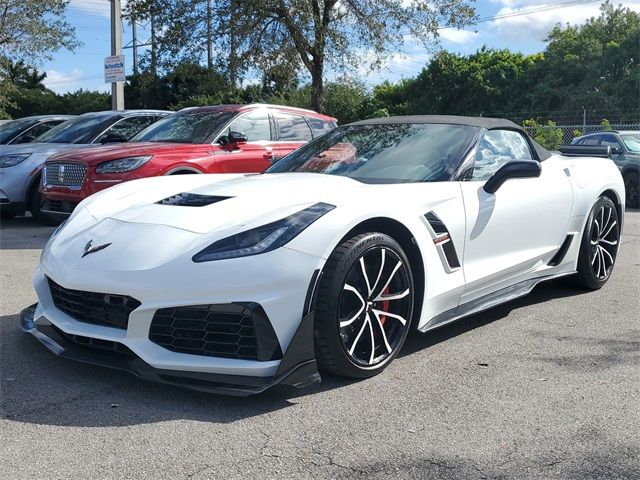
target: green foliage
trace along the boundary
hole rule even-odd
[[[72,50],[79,45],[75,38],[75,31],[65,19],[65,10],[70,0],[0,0],[0,48],[3,52],[1,56],[31,60],[49,59],[51,52],[64,48]]]
[[[535,99],[535,110],[562,110],[577,111],[587,105],[591,110],[608,111],[615,109],[627,109],[639,106],[640,76],[640,57],[638,47],[640,40],[640,14],[621,6],[615,7],[608,1],[601,6],[601,16],[587,20],[582,26],[557,26],[550,33],[547,39],[548,44],[544,56],[544,60],[537,73],[539,80],[532,89],[532,94]],[[634,114],[629,114],[629,120],[633,120]]]
[[[544,147],[551,150],[556,150],[563,142],[563,133],[562,129],[558,128],[554,122],[550,120],[545,124],[541,126],[535,119],[529,119],[522,122],[522,125],[533,138],[537,142]]]
[[[574,139],[575,138],[583,135],[584,134],[582,130],[580,129],[575,129],[572,131],[572,135]]]
[[[600,124],[602,128],[603,131],[612,131],[613,129],[611,124],[609,120],[605,119],[603,119]]]
[[[82,89],[75,92],[62,95],[46,90],[17,88],[12,92],[11,97],[13,106],[8,107],[8,113],[14,118],[18,118],[26,116],[44,114],[79,114],[92,111],[99,111],[111,109],[110,99],[110,95],[105,93],[83,90]]]

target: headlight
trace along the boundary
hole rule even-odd
[[[140,167],[149,161],[153,156],[136,156],[134,157],[130,157],[104,162],[98,165],[95,172],[99,174],[108,173],[121,173],[131,171]]]
[[[279,248],[289,242],[310,225],[324,215],[336,207],[325,203],[318,203],[312,206],[278,221],[217,241],[193,256],[192,261],[197,262],[204,262],[216,260],[236,258],[260,254]]]
[[[31,153],[27,153],[23,154],[16,154],[0,155],[0,168],[12,167],[22,162],[32,155]]]

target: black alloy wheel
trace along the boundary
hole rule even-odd
[[[411,326],[414,298],[413,278],[408,260],[399,244],[389,236],[379,233],[369,233],[359,235],[345,242],[335,250],[328,261],[321,278],[316,305],[316,352],[321,368],[345,376],[359,378],[375,375],[387,366],[401,349]]]

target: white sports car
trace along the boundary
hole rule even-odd
[[[141,179],[112,187],[83,201],[47,243],[33,281],[40,302],[21,313],[22,327],[58,355],[90,363],[127,370],[145,378],[206,391],[245,395],[262,391],[278,383],[301,386],[320,380],[318,370],[350,377],[364,378],[382,371],[397,356],[411,328],[424,332],[526,294],[539,282],[567,275],[587,290],[601,288],[612,272],[620,240],[625,198],[623,180],[614,163],[607,159],[566,157],[548,152],[529,138],[518,125],[501,119],[430,116],[415,116],[368,120],[343,126],[315,140],[273,165],[265,175],[198,175]]]

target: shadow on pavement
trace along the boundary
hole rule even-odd
[[[0,359],[1,410],[3,418],[22,422],[70,426],[120,426],[158,422],[176,419],[189,419],[215,423],[227,423],[289,407],[295,404],[295,398],[344,387],[357,381],[324,374],[322,383],[301,390],[290,387],[276,387],[258,396],[238,398],[206,394],[140,380],[127,373],[73,362],[56,357],[30,336],[19,331],[17,315],[0,317],[0,330],[2,341],[2,355]],[[581,293],[549,284],[539,286],[528,296],[480,314],[459,321],[430,333],[410,335],[401,356],[408,355],[492,322],[506,317],[512,309]]]

